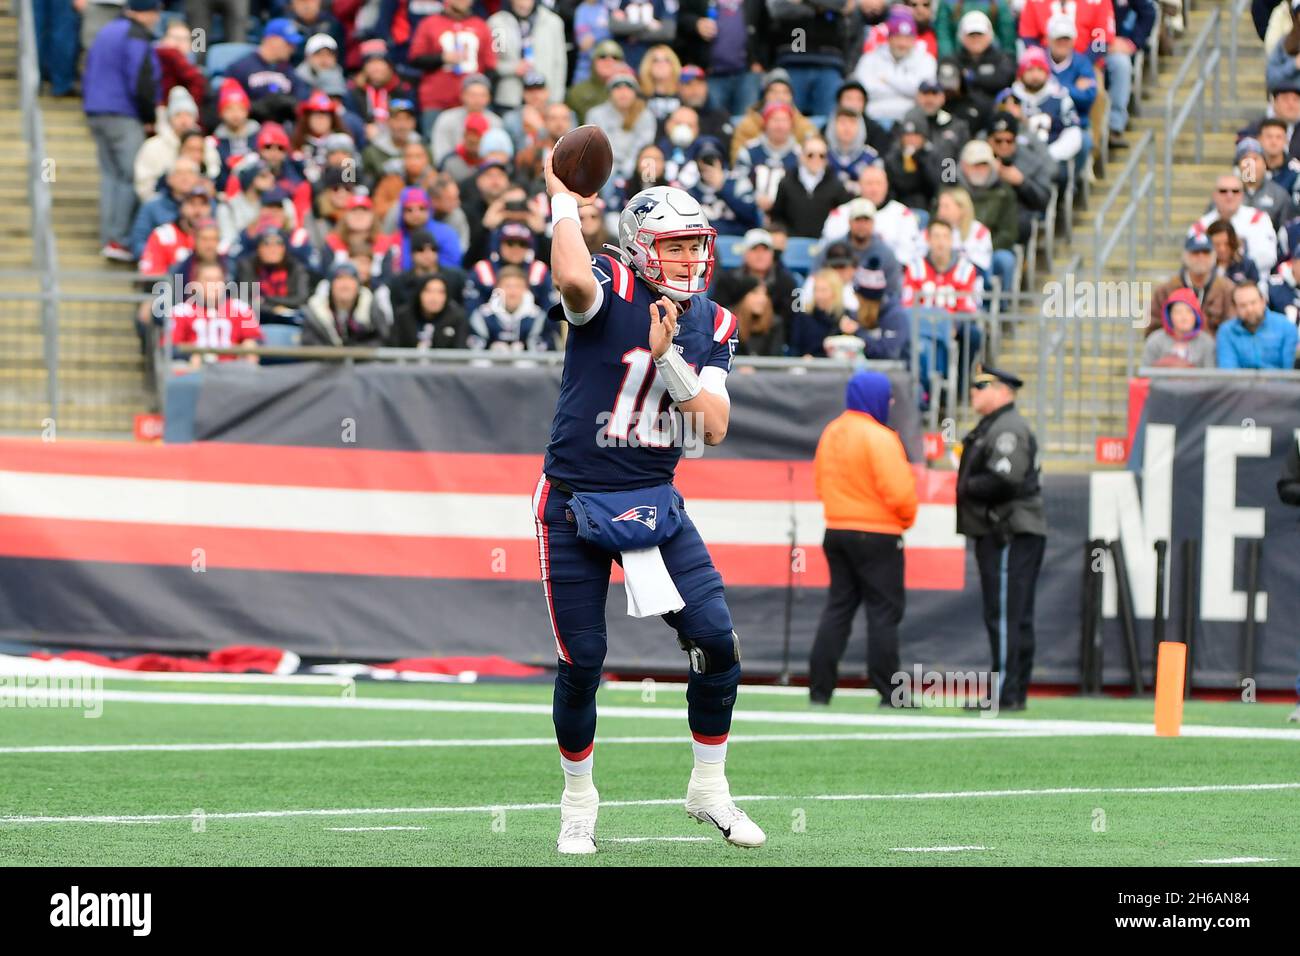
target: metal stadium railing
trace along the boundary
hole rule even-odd
[[[42,297],[40,307],[46,394],[51,417],[55,416],[59,403],[59,351],[56,300],[58,292],[58,258],[53,224],[51,188],[46,175],[46,150],[43,119],[38,99],[41,81],[32,0],[14,0],[14,9],[18,22],[19,33],[17,70],[22,114],[22,128],[28,151],[28,188],[33,267],[39,276]]]

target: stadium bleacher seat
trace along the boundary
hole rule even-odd
[[[254,44],[248,43],[219,43],[210,47],[207,54],[206,69],[209,79],[224,75],[227,69],[234,63],[255,50]]]
[[[301,343],[301,330],[297,326],[277,324],[263,324],[262,328],[263,336],[263,345],[267,347],[286,348],[297,348]],[[281,364],[293,362],[293,358],[271,357],[262,356],[260,360],[262,364]]]
[[[736,236],[719,237],[717,244],[717,266],[719,270],[724,270],[737,268],[741,265],[743,258],[743,252],[741,248],[742,237]]]
[[[782,255],[782,261],[786,268],[793,272],[799,273],[805,276],[813,269],[815,258],[818,252],[818,240],[814,238],[790,236],[787,241],[786,249]]]

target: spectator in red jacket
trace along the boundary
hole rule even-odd
[[[428,136],[439,111],[460,106],[463,77],[479,74],[490,76],[496,71],[497,61],[493,38],[485,21],[471,13],[473,0],[447,0],[442,14],[427,17],[421,23],[411,43],[409,59],[410,65],[424,71],[419,90],[423,132]]]
[[[227,285],[224,269],[219,263],[204,263],[195,270],[193,281],[199,293],[194,299],[177,305],[172,312],[171,340],[173,347],[182,352],[185,346],[209,348],[253,347],[264,338],[256,316],[248,304],[234,297]],[[191,367],[199,367],[206,361],[233,361],[239,357],[192,354],[188,360]],[[253,364],[258,362],[257,354],[249,354],[244,360]]]
[[[1111,0],[1085,0],[1064,4],[1059,0],[1026,0],[1019,20],[1019,36],[1027,44],[1048,47],[1048,21],[1054,15],[1064,13],[1073,15],[1077,31],[1074,49],[1095,62],[1104,62],[1106,55],[1116,36],[1114,9]]]
[[[165,104],[172,87],[183,86],[197,103],[204,104],[207,92],[207,81],[201,70],[190,61],[193,50],[193,41],[189,26],[183,20],[171,20],[163,37],[155,46],[161,67],[160,105]]]

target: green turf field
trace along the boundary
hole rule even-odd
[[[1184,738],[1150,737],[1152,700],[1031,699],[1029,712],[986,719],[955,710],[879,711],[871,697],[840,695],[831,708],[810,709],[804,698],[741,690],[728,764],[732,793],[770,837],[762,850],[733,849],[681,809],[692,760],[680,689],[603,688],[594,775],[603,800],[595,857],[562,859],[554,853],[561,779],[549,716],[550,688],[541,684],[414,685],[360,682],[351,702],[337,688],[107,681],[101,716],[89,720],[77,708],[0,707],[0,863],[89,865],[764,865],[1203,865],[1197,861],[1239,859],[1292,866],[1300,861],[1300,729],[1285,722],[1288,705],[1189,702]]]

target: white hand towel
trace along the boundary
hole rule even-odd
[[[684,601],[677,590],[665,565],[659,547],[621,552],[629,616],[638,617],[655,616],[680,610],[684,607]]]

